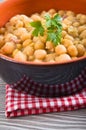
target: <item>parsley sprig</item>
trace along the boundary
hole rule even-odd
[[[62,21],[61,23],[62,20],[60,15],[58,14],[56,14],[52,19],[48,13],[45,17],[46,20],[45,25],[45,26],[44,28],[41,22],[42,21],[38,21],[32,22],[30,23],[32,27],[34,27],[35,28],[32,33],[34,36],[38,36],[39,35],[43,36],[45,31],[45,27],[47,32],[47,41],[52,41],[53,42],[55,46],[59,44],[61,42],[62,32]]]
[[[59,14],[57,14],[51,19],[49,15],[47,13],[46,18],[46,24],[48,36],[47,39],[48,41],[52,41],[55,45],[59,44],[61,42],[62,30],[61,18]]]
[[[37,21],[29,23],[31,24],[31,26],[35,28],[33,32],[31,33],[35,36],[38,36],[39,35],[43,36],[44,34],[44,29],[41,22],[40,21]]]

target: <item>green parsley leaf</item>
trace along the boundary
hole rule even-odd
[[[54,17],[54,20],[58,22],[56,23],[61,23],[62,21],[62,19],[60,15],[58,14],[57,13]]]
[[[51,17],[47,14],[45,17],[46,19],[46,24],[48,36],[47,39],[49,41],[51,41],[55,44],[53,45],[57,45],[61,42],[62,32],[62,26],[61,22],[62,20],[59,14],[56,14],[53,18],[49,18]]]
[[[47,41],[49,41],[53,42],[53,43],[55,46],[59,44],[60,44],[62,35],[62,22],[61,24],[62,20],[62,19],[60,15],[58,14],[56,14],[52,19],[49,14],[46,14],[45,17],[46,21],[44,27],[41,22],[42,21],[39,21],[31,22],[30,25],[35,28],[32,33],[34,36],[38,36],[39,35],[43,36],[46,29],[47,33]]]
[[[40,21],[34,21],[36,22],[31,22],[30,25],[35,28],[33,32],[31,33],[35,36],[38,36],[39,35],[43,36],[44,34],[44,29]]]

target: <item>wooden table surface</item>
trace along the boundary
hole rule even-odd
[[[7,119],[5,116],[5,84],[6,84],[0,77],[0,130],[86,130],[86,109],[79,110],[66,112],[54,113],[43,114],[37,115],[31,115],[22,117],[18,117],[10,119]]]

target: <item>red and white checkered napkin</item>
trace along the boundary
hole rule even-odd
[[[31,87],[32,86],[33,88],[33,85],[30,86],[30,80],[27,78],[22,78],[18,83],[19,83],[19,87],[17,83],[15,84],[14,87],[16,86],[19,88],[17,89],[13,89],[12,87],[14,86],[11,85],[6,85],[6,117],[12,117],[28,115],[32,114],[36,114],[52,112],[56,112],[65,111],[74,110],[86,107],[86,68],[85,68],[80,75],[73,80],[68,83],[58,86],[58,90],[57,93],[59,92],[61,96],[63,93],[63,92],[67,94],[65,96],[57,97],[51,97],[53,98],[45,97],[39,97],[28,94],[27,93],[29,93],[29,89],[27,88],[27,89],[23,89],[25,88],[29,86]],[[55,89],[55,86],[51,88]],[[68,95],[71,93],[72,93],[72,95]],[[37,93],[39,92],[35,90]],[[36,86],[37,88],[37,83]],[[26,94],[25,91],[25,90],[26,90]],[[70,92],[71,91],[73,92]]]
[[[76,94],[72,96],[65,97],[59,98],[42,98],[29,95],[27,95],[20,93],[15,90],[9,87],[11,86],[7,85],[6,88],[6,113],[5,113],[7,117],[12,117],[28,115],[33,114],[38,114],[42,113],[55,112],[66,111],[79,109],[81,108],[85,108],[86,106],[86,88],[81,91],[81,92]]]

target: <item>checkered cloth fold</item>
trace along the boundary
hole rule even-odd
[[[53,112],[70,111],[82,108],[86,108],[86,88],[81,91],[81,92],[71,96],[59,98],[42,98],[29,95],[26,95],[22,93],[18,92],[15,90],[9,87],[11,86],[7,85],[6,88],[6,117],[14,117],[27,115],[36,114],[46,113]]]
[[[21,81],[19,81],[15,83],[10,85],[11,88],[18,90],[18,92],[22,92],[22,93],[34,95],[38,97],[38,96],[41,97],[56,97],[67,96],[75,93],[79,91],[83,88],[86,87],[86,69],[85,67],[83,71],[82,69],[82,71],[75,79],[70,81],[71,82],[66,82],[65,84],[55,85],[50,85],[44,84],[44,85],[40,83],[39,85],[37,82],[35,82],[31,79],[24,75],[20,80]]]
[[[52,98],[46,97],[48,98],[43,97],[39,97],[28,94],[30,89],[26,87],[28,86],[33,87],[33,85],[30,86],[30,83],[31,83],[35,84],[31,81],[29,83],[30,79],[26,77],[24,77],[13,86],[11,85],[6,85],[6,117],[12,117],[28,115],[35,114],[39,114],[43,113],[54,112],[69,111],[78,109],[82,108],[86,108],[86,68],[85,68],[78,77],[77,77],[73,80],[68,83],[58,86],[58,90],[57,93],[59,92],[61,94],[61,97],[56,97]],[[62,96],[62,95],[65,91],[66,95],[64,96]],[[51,87],[54,89],[55,87],[56,86]],[[18,88],[18,89],[15,87],[16,85]],[[72,95],[68,95],[71,93],[72,93]],[[35,90],[37,93],[39,93],[36,90]],[[36,95],[40,96],[38,94]],[[13,89],[14,88],[16,89]],[[70,92],[71,91],[73,92]]]

